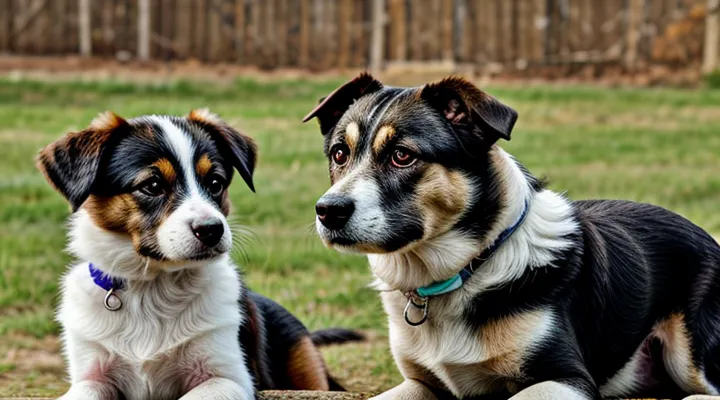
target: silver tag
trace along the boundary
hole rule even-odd
[[[111,288],[107,293],[104,299],[104,305],[107,310],[112,311],[116,311],[122,308],[122,301],[114,292],[114,288]]]

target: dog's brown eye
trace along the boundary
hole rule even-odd
[[[413,153],[406,149],[402,148],[397,148],[393,153],[391,160],[392,164],[396,167],[402,168],[410,166],[418,159]]]
[[[333,162],[339,166],[343,165],[348,161],[350,152],[348,147],[344,145],[340,145],[335,147],[332,156]]]
[[[150,196],[156,197],[164,194],[164,187],[162,182],[158,177],[150,178],[143,183],[139,190],[144,194]]]
[[[217,196],[221,194],[225,188],[225,185],[222,179],[218,177],[214,177],[209,179],[208,185],[208,189],[213,196]]]

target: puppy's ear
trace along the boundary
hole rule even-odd
[[[492,144],[499,138],[510,140],[511,132],[517,120],[517,112],[511,108],[501,103],[493,97],[482,91],[469,81],[458,77],[449,77],[438,82],[428,84],[421,89],[420,95],[430,105],[442,113],[452,125],[470,129],[481,136],[483,141]]]
[[[371,75],[367,73],[361,73],[359,76],[341,86],[327,96],[320,99],[319,105],[314,108],[311,112],[304,117],[302,122],[306,122],[315,117],[319,119],[320,128],[323,135],[329,133],[353,102],[364,95],[375,92],[383,88],[382,83],[377,80]]]
[[[188,116],[188,120],[196,123],[203,127],[211,136],[219,150],[232,161],[234,167],[251,190],[255,192],[253,180],[253,173],[255,168],[257,156],[257,149],[256,145],[252,139],[231,127],[215,114],[206,109],[197,109],[191,111]]]
[[[124,119],[109,111],[95,118],[84,131],[69,133],[60,139],[50,144],[41,150],[37,157],[36,165],[52,186],[66,198],[74,213],[81,206],[88,197],[96,180],[101,159],[113,136],[124,127],[129,125]]]

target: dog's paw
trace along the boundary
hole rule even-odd
[[[685,400],[720,400],[720,396],[702,395],[692,395],[682,399]]]

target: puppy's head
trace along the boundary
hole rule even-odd
[[[500,138],[508,140],[517,118],[517,113],[462,78],[449,78],[417,88],[387,88],[368,74],[363,74],[326,96],[317,107],[306,116],[305,121],[317,117],[324,137],[332,186],[317,203],[316,229],[326,245],[341,250],[368,253],[388,253],[398,251],[437,237],[453,229],[482,235],[485,224],[464,223],[464,215],[484,208],[488,219],[497,211],[497,199],[489,198],[491,190],[486,190],[493,182],[489,159],[493,144]]]
[[[226,217],[230,207],[227,189],[236,168],[249,187],[253,190],[252,173],[255,165],[256,151],[253,141],[235,130],[207,110],[194,110],[187,117],[149,116],[126,120],[110,112],[100,115],[83,131],[70,133],[41,150],[36,163],[52,186],[68,200],[73,211],[83,215],[93,232],[84,236],[87,248],[100,248],[110,240],[115,246],[132,248],[141,258],[156,265],[176,265],[184,262],[210,259],[230,251],[232,239]],[[104,257],[92,249],[87,257]]]

